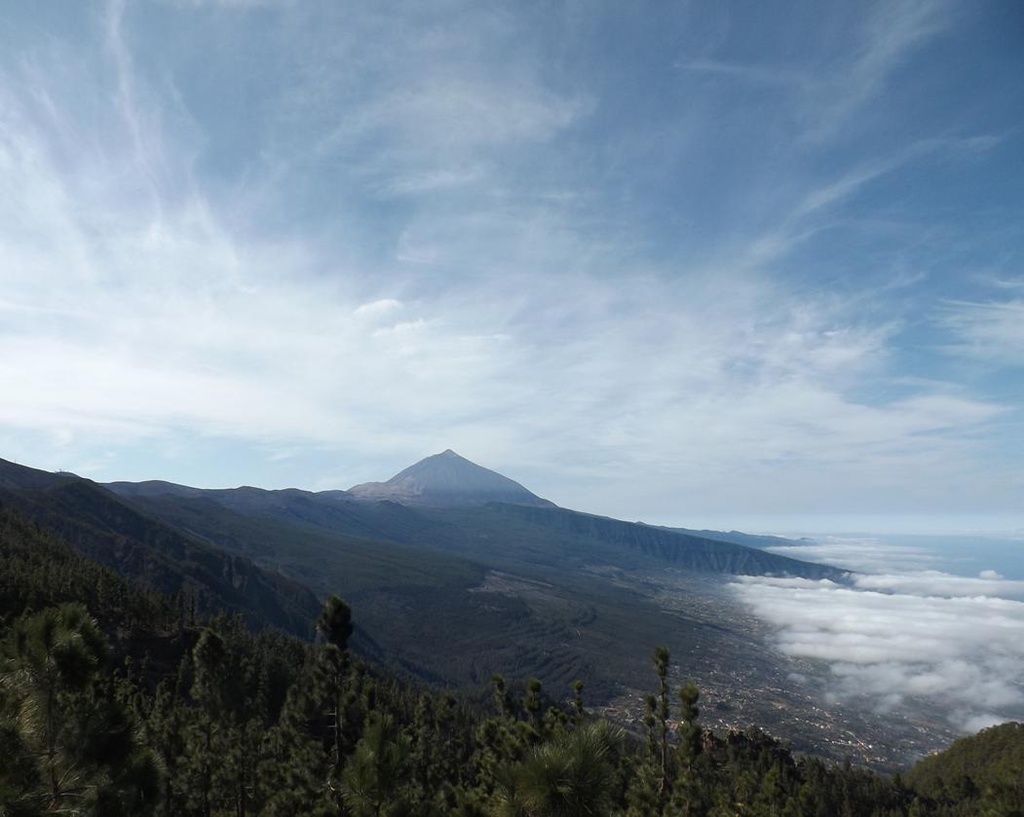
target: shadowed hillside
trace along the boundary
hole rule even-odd
[[[221,610],[241,613],[254,624],[268,624],[306,637],[312,634],[310,625],[319,606],[315,596],[299,583],[277,573],[260,568],[251,559],[214,548],[124,502],[109,491],[89,481],[67,474],[54,475],[5,462],[0,465],[0,504],[19,510],[23,515],[85,557],[169,595],[184,594],[203,611]]]

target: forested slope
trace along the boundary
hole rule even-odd
[[[963,815],[979,813],[1003,814],[1020,813],[1021,806],[1024,802],[1024,724],[1007,723],[983,730],[978,734],[960,739],[947,750],[922,760],[906,776],[906,782],[917,792],[940,806],[944,813]]]
[[[994,730],[924,765],[907,777],[914,787],[866,771],[799,756],[757,729],[716,736],[701,727],[698,689],[669,689],[669,651],[655,649],[646,721],[641,734],[630,735],[588,714],[585,682],[560,691],[493,678],[491,706],[480,708],[447,692],[427,690],[372,669],[348,648],[353,624],[349,606],[334,599],[320,613],[318,646],[270,631],[254,634],[236,617],[218,616],[194,623],[180,605],[88,561],[10,509],[0,511],[0,811],[13,817],[69,813],[100,817],[252,815],[551,815],[851,815],[1012,814],[1021,807],[1020,790],[931,792],[932,769],[947,776],[943,762],[974,771],[985,763],[961,758],[997,752],[1010,781],[1019,771],[1019,728]]]
[[[258,567],[251,559],[215,548],[138,510],[97,484],[71,475],[55,475],[0,461],[0,507],[16,509],[25,517],[85,557],[164,594],[184,596],[202,611],[220,610],[240,613],[252,622],[261,621],[299,635],[310,636],[309,622],[320,605],[314,595],[303,585],[276,572]]]

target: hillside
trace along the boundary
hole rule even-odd
[[[359,608],[361,624],[395,666],[429,681],[461,687],[480,686],[496,671],[512,676],[535,675],[550,689],[566,690],[575,678],[586,677],[592,700],[612,706],[626,718],[639,718],[635,695],[644,682],[645,644],[664,643],[676,654],[686,656],[687,677],[715,687],[715,695],[732,702],[716,708],[722,726],[759,722],[777,728],[799,747],[866,757],[859,743],[823,741],[843,720],[824,716],[812,700],[790,691],[786,673],[801,671],[771,649],[763,626],[740,607],[726,584],[737,573],[763,573],[843,580],[846,574],[836,568],[784,558],[709,535],[679,532],[545,505],[475,501],[463,507],[359,498],[346,491],[264,490],[252,487],[204,490],[164,482],[108,485],[142,511],[207,542],[254,559],[310,586],[320,597],[336,592]],[[876,753],[895,762],[908,751],[903,737]],[[875,737],[880,728],[871,714],[856,726]],[[434,461],[458,461],[450,453]]]
[[[798,545],[812,541],[805,538],[798,540],[772,535],[753,535],[733,530],[725,532],[704,529],[700,530],[684,528],[664,528],[682,534],[709,538],[720,541],[730,542],[752,548],[765,549],[777,547]]]
[[[95,483],[67,474],[51,474],[0,460],[0,507],[12,508],[84,557],[167,595],[180,595],[204,614],[214,610],[240,613],[254,625],[277,627],[302,636],[311,636],[310,624],[320,606],[315,597],[305,586],[276,572],[258,567],[251,559],[215,548],[137,509]]]
[[[1024,723],[1005,723],[958,740],[947,750],[923,759],[906,774],[904,780],[918,794],[937,804],[965,806],[964,810],[949,813],[978,814],[1024,814]]]
[[[608,700],[639,682],[635,670],[646,641],[666,641],[671,648],[700,656],[705,671],[727,675],[731,666],[754,664],[748,676],[760,678],[769,659],[751,640],[750,630],[721,587],[720,578],[742,573],[769,573],[841,580],[845,574],[835,568],[780,557],[736,544],[561,509],[539,499],[524,488],[449,451],[416,463],[389,483],[401,486],[414,477],[420,493],[410,504],[355,496],[357,490],[314,493],[292,489],[269,491],[253,488],[202,490],[165,483],[112,483],[109,487],[144,512],[229,551],[245,555],[307,584],[321,596],[336,592],[359,607],[367,630],[404,668],[427,679],[458,685],[485,683],[494,670],[514,675],[534,673],[549,685],[564,688],[577,676],[587,674],[597,699]],[[684,603],[667,612],[642,573],[669,570],[708,575],[708,580],[688,584]],[[521,502],[483,502],[501,492]],[[472,493],[465,506],[449,504]],[[423,496],[444,500],[424,503]]]
[[[416,463],[384,483],[369,483],[344,491],[307,492],[294,489],[272,491],[250,488],[204,490],[158,482],[108,484],[109,489],[181,524],[175,508],[196,507],[199,500],[208,500],[238,515],[313,529],[333,536],[342,535],[455,553],[480,563],[512,570],[542,566],[564,571],[577,566],[602,565],[631,569],[669,565],[683,570],[723,574],[785,575],[842,580],[846,572],[830,567],[771,554],[736,539],[744,535],[687,532],[621,521],[559,508],[497,473],[471,463],[449,450]],[[197,518],[195,531],[207,536],[209,532]],[[763,546],[761,536],[750,538]]]
[[[474,533],[473,546],[496,557],[514,560],[518,554],[528,554],[531,561],[563,565],[611,565],[626,569],[644,568],[660,565],[687,571],[729,575],[783,575],[842,581],[847,575],[845,571],[829,566],[780,556],[730,541],[711,538],[711,533],[697,535],[558,508],[544,508],[494,504],[482,507],[430,512],[430,516]]]
[[[164,628],[188,619],[193,611],[184,607],[180,598],[175,600],[120,575],[75,552],[70,546],[42,530],[12,508],[0,506],[0,621],[9,621],[28,610],[36,610],[68,602],[82,602],[93,610],[102,611],[104,624],[109,631],[129,631],[143,624],[149,628]]]
[[[18,470],[19,479],[35,487],[19,492],[37,498],[65,483],[86,494],[79,508],[65,496],[54,513],[70,515],[70,527],[82,552],[93,541],[95,558],[149,553],[146,572],[119,557],[118,568],[151,579],[162,571],[178,578],[160,585],[172,588],[194,580],[196,553],[220,553],[218,577],[237,575],[241,564],[290,587],[305,586],[322,599],[335,592],[360,610],[357,642],[365,653],[387,662],[397,671],[443,686],[480,689],[496,671],[512,677],[534,676],[561,695],[576,678],[587,677],[589,697],[627,721],[640,718],[648,647],[660,642],[685,659],[685,676],[713,689],[715,723],[723,728],[762,722],[804,750],[856,756],[890,767],[920,742],[902,734],[877,745],[884,726],[872,713],[827,714],[787,682],[788,673],[806,671],[772,649],[765,627],[741,607],[727,584],[733,575],[755,572],[844,580],[844,573],[831,567],[788,559],[734,543],[547,506],[490,502],[460,507],[359,499],[344,491],[265,490],[252,487],[208,491],[164,482],[116,483],[103,488],[70,476]],[[204,592],[204,598],[222,597],[228,610],[248,606],[251,617],[265,600],[242,601],[221,586]],[[827,738],[846,727],[871,738],[863,743]],[[260,587],[263,579],[243,580],[241,589]],[[181,545],[148,550],[155,541]],[[299,626],[308,633],[309,615]],[[869,756],[861,747],[876,744]]]
[[[215,617],[200,628],[188,625],[165,599],[88,561],[7,509],[0,514],[0,695],[0,813],[27,817],[69,812],[87,817],[202,817],[206,815],[419,815],[475,817],[516,812],[540,816],[651,817],[790,814],[907,817],[1020,813],[1020,786],[943,792],[940,800],[864,769],[799,755],[757,727],[717,733],[704,726],[702,690],[688,685],[672,696],[664,683],[673,673],[670,653],[659,646],[644,662],[651,702],[647,722],[640,734],[631,734],[594,716],[586,678],[575,686],[573,699],[559,704],[539,682],[518,683],[495,676],[487,705],[417,686],[371,668],[353,655],[343,626],[321,647],[275,633],[252,634],[227,617]],[[958,744],[946,754],[948,760],[966,743],[1009,763],[1014,756],[999,749],[1020,739],[1002,727]],[[335,603],[323,608],[339,621],[360,612]],[[1010,781],[1021,768],[1006,765]]]

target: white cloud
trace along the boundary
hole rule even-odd
[[[1024,716],[1024,583],[1005,579],[992,569],[977,577],[954,575],[927,567],[939,557],[924,548],[893,547],[877,540],[836,539],[806,546],[773,548],[772,552],[854,568],[848,585],[799,579],[744,577],[731,585],[740,599],[775,628],[777,648],[785,654],[820,661],[827,674],[826,694],[830,700],[861,701],[880,711],[925,704],[942,709],[951,724],[964,732]]]
[[[352,313],[357,317],[366,318],[371,320],[384,318],[402,309],[403,305],[400,301],[392,298],[384,298],[359,305]]]
[[[687,240],[673,238],[715,192],[695,185],[685,199],[644,198],[673,165],[729,165],[726,155],[674,152],[683,120],[717,145],[719,132],[689,107],[654,118],[612,91],[622,77],[556,69],[578,43],[528,37],[537,21],[503,10],[465,7],[456,15],[302,7],[267,17],[282,26],[266,39],[266,73],[255,76],[232,49],[207,55],[225,87],[203,76],[202,93],[188,86],[187,58],[164,51],[150,61],[136,8],[114,4],[99,25],[103,36],[74,46],[58,38],[0,61],[0,316],[2,417],[15,438],[54,433],[62,466],[143,436],[149,444],[184,434],[220,436],[260,445],[330,448],[340,458],[401,450],[409,458],[451,445],[480,461],[531,472],[536,489],[565,504],[621,515],[818,508],[845,496],[867,508],[899,502],[916,511],[967,499],[1014,504],[1020,492],[980,457],[976,441],[1008,413],[998,401],[941,382],[890,377],[903,323],[870,292],[833,294],[772,273],[794,248],[840,216],[843,207],[905,165],[907,152],[869,154],[836,162],[834,176],[796,172],[776,197],[771,173],[726,190],[736,200],[763,198],[771,218],[704,237],[722,251],[691,262]],[[893,66],[931,30],[926,12],[898,14],[894,39],[879,29],[840,62],[858,64],[859,85],[880,89]],[[207,110],[253,94],[243,145],[227,141]],[[745,74],[706,58],[689,64],[689,73]],[[199,7],[166,22],[214,21]],[[747,78],[774,83],[766,66]],[[621,133],[640,125],[639,147]]]
[[[930,571],[855,575],[851,585],[803,580],[744,577],[732,585],[740,598],[775,628],[777,649],[788,655],[820,661],[829,671],[828,695],[837,700],[863,701],[880,711],[925,702],[943,709],[952,724],[963,731],[1024,716],[1024,582],[1000,580],[990,571],[978,579]],[[865,548],[852,544],[851,561],[864,563]],[[834,555],[845,546],[835,542],[827,547]],[[894,561],[905,561],[906,552],[896,552]],[[883,558],[881,546],[869,561]]]
[[[934,563],[934,556],[922,547],[896,546],[884,543],[876,539],[860,539],[831,537],[809,544],[776,546],[768,549],[772,552],[795,558],[826,563],[854,571],[880,573],[889,570],[897,570],[905,572],[926,570]]]
[[[933,570],[910,574],[868,575],[856,577],[855,583],[858,588],[892,593],[951,598],[956,597],[991,597],[1015,599],[1024,601],[1024,581],[1006,580],[993,571],[984,571],[979,578],[961,577]]]

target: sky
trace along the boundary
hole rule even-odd
[[[387,477],[447,447],[566,507],[627,519],[695,527],[843,529],[869,517],[897,529],[1024,531],[1024,7],[1015,0],[888,2],[411,2],[345,3],[239,0],[47,1],[5,6],[0,35],[0,458],[104,481],[162,479],[195,486],[336,489]]]

